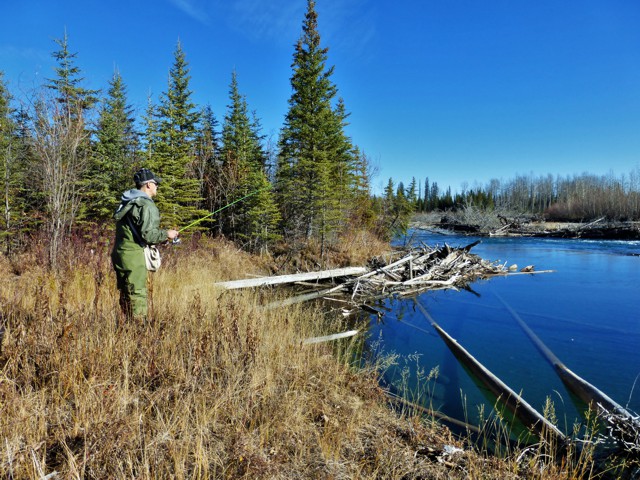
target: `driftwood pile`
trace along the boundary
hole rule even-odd
[[[311,291],[269,304],[267,309],[306,301],[322,297],[365,309],[370,301],[391,296],[410,296],[426,290],[469,288],[469,284],[476,280],[498,275],[514,274],[516,267],[489,261],[469,252],[480,241],[476,241],[464,247],[452,247],[447,245],[432,247],[425,245],[397,251],[385,258],[375,258],[370,261],[368,267],[355,267],[290,275],[274,276],[224,282],[216,285],[229,289],[255,287],[288,283],[306,287],[313,287]],[[519,270],[524,273],[536,273],[532,265]]]
[[[403,296],[412,295],[422,291],[449,288],[466,288],[468,284],[478,279],[509,273],[509,269],[504,265],[486,260],[470,252],[471,248],[480,243],[477,241],[465,247],[455,248],[445,244],[440,247],[423,246],[402,252],[402,257],[387,264],[383,259],[375,258],[370,264],[371,270],[367,273],[348,280],[340,285],[340,290],[350,295],[352,299],[361,298],[363,299],[397,294]]]

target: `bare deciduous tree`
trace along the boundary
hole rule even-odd
[[[64,242],[65,234],[69,233],[77,214],[80,202],[79,196],[81,175],[86,165],[86,142],[88,135],[81,111],[72,112],[68,106],[62,108],[60,104],[49,97],[43,96],[36,101],[33,107],[33,149],[35,160],[32,173],[36,188],[40,189],[44,198],[46,211],[46,230],[49,234],[48,259],[51,267],[56,269],[59,250]]]

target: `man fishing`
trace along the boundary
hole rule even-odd
[[[147,282],[148,272],[143,249],[147,245],[155,245],[178,238],[178,231],[173,229],[165,230],[160,228],[160,213],[152,198],[157,194],[157,189],[161,179],[148,169],[143,168],[134,173],[134,180],[136,187],[123,193],[120,204],[114,215],[116,222],[116,232],[115,243],[111,256],[117,279],[117,287],[120,293],[120,306],[127,321],[133,318],[145,320],[147,315],[148,306],[147,301]]]

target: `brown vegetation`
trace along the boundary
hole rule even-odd
[[[350,364],[351,350],[360,339],[304,346],[303,338],[341,330],[343,321],[310,306],[265,310],[261,306],[273,292],[224,292],[211,286],[215,281],[238,277],[239,272],[264,274],[269,265],[223,242],[209,240],[164,250],[164,267],[152,279],[152,313],[146,324],[121,324],[107,244],[78,244],[63,253],[57,274],[42,267],[46,243],[11,259],[0,255],[1,282],[0,307],[3,332],[0,355],[0,433],[1,437],[0,474],[3,478],[349,478],[577,478],[577,470],[569,463],[561,470],[551,464],[542,469],[541,457],[514,456],[504,460],[478,455],[458,441],[431,419],[392,410],[377,382],[380,365],[356,369]]]

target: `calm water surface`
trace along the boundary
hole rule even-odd
[[[536,270],[555,270],[551,273],[511,276],[473,282],[472,291],[431,291],[420,295],[419,300],[435,320],[470,353],[540,412],[548,396],[554,401],[560,428],[569,431],[580,415],[569,394],[551,366],[536,349],[498,298],[509,304],[541,339],[571,370],[599,388],[619,403],[640,413],[640,244],[636,241],[599,241],[521,238],[484,238],[470,251],[489,260],[522,267],[533,264]],[[385,353],[400,354],[398,366],[387,371],[385,381],[401,389],[407,384],[410,395],[416,396],[416,365],[427,371],[437,366],[440,372],[437,381],[422,385],[429,389],[429,401],[445,414],[474,423],[478,421],[479,406],[484,405],[485,412],[491,412],[492,403],[461,366],[411,300],[392,299],[385,302],[386,312],[381,321],[372,318],[370,329],[370,344]],[[477,238],[438,234],[419,230],[409,233],[410,242],[435,245],[465,246]],[[409,380],[402,380],[402,369]]]

